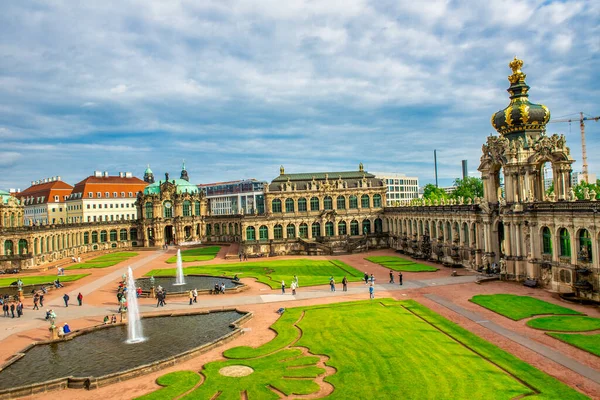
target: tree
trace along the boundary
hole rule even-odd
[[[435,186],[434,184],[427,184],[424,188],[423,198],[425,199],[432,200],[437,200],[446,199],[449,197],[448,196],[444,190]]]
[[[480,178],[472,177],[465,177],[464,179],[456,178],[453,185],[457,188],[449,195],[453,198],[457,199],[462,196],[465,199],[470,198],[472,199],[476,197],[483,197],[483,183]]]
[[[554,193],[554,183],[553,180],[551,184],[545,192],[546,195],[549,196]]]
[[[600,194],[600,187],[599,185],[600,181],[596,181],[596,183],[587,183],[583,181],[582,182],[575,186],[573,188],[575,194],[577,199],[582,200],[584,199],[584,189],[586,188],[591,192],[593,189],[596,193],[596,196],[597,200]]]

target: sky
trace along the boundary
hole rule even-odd
[[[448,185],[461,174],[461,159],[469,160],[469,173],[476,177],[482,145],[493,130],[489,117],[508,105],[508,63],[515,55],[524,60],[531,101],[548,105],[553,117],[600,116],[600,1],[485,0],[461,1],[347,0],[181,1],[145,0],[86,2],[48,0],[3,2],[0,19],[0,189],[26,188],[35,180],[56,175],[73,185],[99,169],[114,175],[123,170],[141,178],[148,163],[157,177],[178,176],[183,159],[193,184],[249,178],[272,181],[283,164],[287,173],[357,170],[361,161],[367,170],[417,175],[421,185],[434,181],[433,150],[437,148],[440,185]],[[548,133],[564,133],[576,162],[573,170],[581,170],[581,147],[578,122],[549,124]],[[586,129],[590,172],[600,174],[600,122],[588,122]]]

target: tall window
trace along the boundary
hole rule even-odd
[[[272,212],[275,213],[281,213],[282,211],[282,207],[281,200],[279,199],[274,199],[272,202]]]
[[[299,227],[299,237],[302,238],[307,238],[308,236],[308,226],[306,223],[302,223]]]
[[[287,200],[286,198],[285,205],[286,213],[293,213],[294,211],[294,200],[290,198],[288,198]]]
[[[173,212],[172,203],[169,201],[167,201],[163,203],[164,214],[164,218],[172,218],[173,216]]]
[[[126,241],[127,239],[127,230],[125,229],[121,229],[119,232],[119,239],[122,241]]]
[[[190,201],[186,200],[183,203],[183,216],[191,216],[191,205]]]
[[[383,232],[382,221],[380,218],[377,218],[374,223],[375,233],[381,233]],[[422,233],[422,223],[420,220],[420,225],[421,235]]]
[[[542,231],[542,235],[543,253],[551,255],[552,253],[552,238],[550,230],[548,227],[544,227]]]
[[[581,259],[581,261],[585,261],[592,262],[592,245],[590,235],[586,229],[579,230],[579,256]],[[587,254],[587,258],[585,257]]]
[[[200,202],[196,202],[194,203],[195,213],[194,211],[195,216],[200,216]]]
[[[316,197],[312,197],[310,200],[310,207],[311,211],[318,211],[319,209],[319,199]]]
[[[283,230],[282,226],[278,224],[274,226],[273,235],[274,233],[274,239],[282,239],[283,237]]]
[[[211,236],[212,234],[212,225],[210,224],[206,224],[206,232],[207,236]],[[255,229],[253,228],[252,228],[253,230]],[[254,240],[253,238],[252,240]]]
[[[89,234],[88,232],[84,232],[83,239],[83,244],[85,245],[89,244]]]
[[[93,231],[92,234],[92,243],[98,243],[98,233],[97,231]]]
[[[303,212],[307,211],[307,202],[305,198],[300,198],[298,201],[298,211]]]
[[[341,235],[346,235],[347,233],[347,229],[346,222],[344,221],[340,221],[338,224],[338,234]]]
[[[560,244],[560,256],[563,257],[570,257],[571,253],[570,238],[568,230],[565,228],[561,228],[559,232]]]
[[[371,233],[371,224],[369,220],[365,219],[362,224],[362,232],[363,234],[367,234]]]
[[[373,207],[376,208],[380,208],[381,206],[381,195],[379,194],[375,194],[373,197]]]
[[[334,234],[334,226],[332,222],[327,222],[325,225],[325,235],[328,236],[333,236]]]
[[[332,199],[330,196],[326,196],[324,199],[324,210],[330,210],[333,208],[332,203]]]
[[[110,233],[110,240],[111,242],[116,241],[117,241],[117,231],[115,230],[111,230]]]
[[[101,230],[100,237],[100,242],[103,243],[107,241],[107,231],[103,230],[102,232]]]
[[[268,229],[266,226],[262,225],[259,229],[259,239],[262,240],[268,240]]]
[[[358,221],[356,220],[352,220],[350,225],[351,231],[351,235],[355,236],[360,234],[359,225]]]
[[[344,196],[338,196],[337,199],[337,209],[342,210],[344,210],[346,207],[346,200]]]
[[[287,237],[290,238],[295,238],[296,234],[295,229],[295,225],[291,224],[289,224],[286,229],[287,231]]]
[[[361,196],[361,208],[369,208],[370,204],[370,200],[369,196],[365,194]]]
[[[145,210],[146,218],[148,219],[152,219],[153,217],[153,204],[149,202],[147,203],[145,203]]]
[[[315,239],[316,238],[321,236],[320,229],[320,223],[316,222],[312,224],[312,235]]]
[[[357,209],[358,207],[358,200],[357,196],[353,195],[351,195],[349,199],[349,208],[352,209]]]
[[[251,226],[250,226],[246,228],[246,240],[255,240],[256,238],[255,232],[255,228]]]

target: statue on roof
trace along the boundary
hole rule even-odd
[[[364,167],[362,162],[360,163],[359,164],[359,172],[364,172]]]
[[[283,165],[281,165],[280,168],[280,175],[284,175],[285,174],[285,170]]]

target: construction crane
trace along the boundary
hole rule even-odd
[[[560,123],[567,122],[569,123],[579,121],[580,125],[581,136],[582,154],[582,164],[583,162],[582,170],[582,174],[586,183],[588,183],[588,169],[587,156],[585,136],[585,121],[600,121],[600,116],[594,117],[585,117],[583,112],[580,112],[579,119],[555,119],[550,121],[550,123]]]

